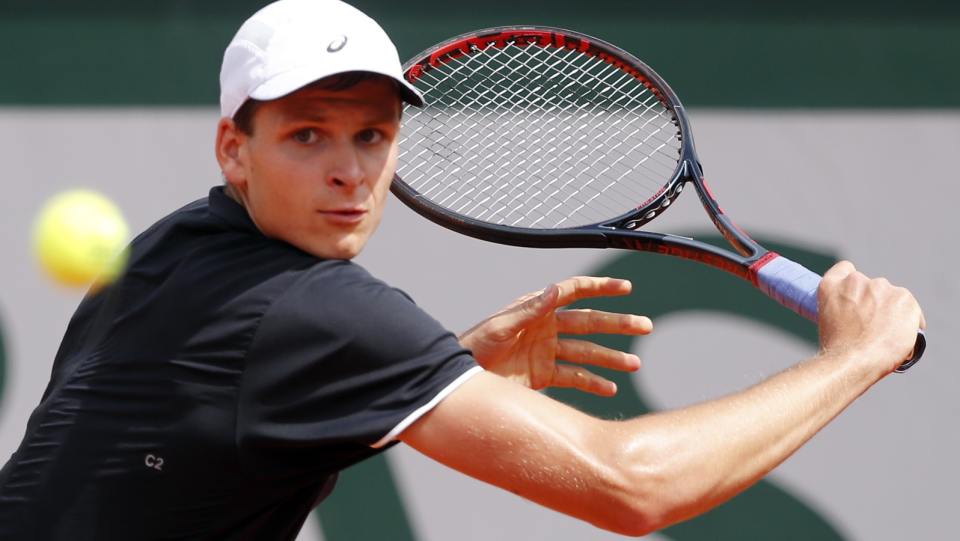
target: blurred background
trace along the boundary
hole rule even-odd
[[[923,361],[907,373],[886,378],[761,484],[707,515],[647,537],[680,541],[827,539],[886,541],[950,538],[960,497],[958,364],[960,287],[952,272],[960,265],[955,203],[960,197],[960,178],[954,165],[960,142],[960,3],[948,1],[640,1],[468,2],[358,0],[352,3],[379,21],[395,41],[403,60],[453,35],[497,25],[538,24],[573,29],[619,45],[650,65],[667,80],[688,108],[706,175],[723,208],[745,231],[820,272],[839,259],[850,259],[869,275],[882,275],[913,290],[927,314],[929,347]],[[41,273],[30,247],[30,229],[42,202],[66,188],[97,189],[119,203],[136,233],[221,182],[212,150],[218,114],[218,72],[223,50],[242,21],[265,3],[247,0],[0,0],[0,217],[0,376],[0,457],[13,453],[45,386],[60,337],[84,292],[62,288]],[[455,235],[428,223],[393,200],[378,234],[358,260],[376,275],[404,290],[452,330],[461,331],[518,296],[574,274],[605,273],[634,279],[635,292],[612,307],[655,317],[653,336],[613,344],[636,351],[645,362],[639,374],[621,378],[618,398],[600,401],[572,394],[554,395],[599,416],[618,417],[671,408],[736,391],[816,351],[816,328],[735,279],[695,263],[650,255],[580,250],[541,251],[495,246]],[[443,469],[400,445],[381,457],[344,472],[340,486],[303,530],[301,540],[603,540],[620,538]],[[691,195],[648,229],[709,236],[711,225]]]

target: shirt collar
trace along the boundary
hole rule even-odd
[[[211,188],[208,198],[209,209],[210,213],[222,219],[236,229],[243,230],[258,234],[262,234],[250,217],[246,209],[240,204],[225,193],[223,185]]]

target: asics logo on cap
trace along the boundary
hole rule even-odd
[[[333,53],[338,52],[344,48],[347,42],[348,38],[343,35],[336,37],[328,46],[327,49],[328,52]]]

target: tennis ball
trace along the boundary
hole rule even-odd
[[[93,191],[80,189],[63,192],[55,196],[44,204],[34,224],[33,239],[36,254],[42,266],[53,279],[68,286],[107,285],[122,272],[126,264],[127,254],[124,248],[128,240],[129,228],[119,208],[105,196]]]

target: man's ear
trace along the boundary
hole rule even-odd
[[[246,142],[247,136],[238,130],[233,119],[224,117],[219,121],[215,150],[217,159],[226,180],[234,186],[241,187],[246,185],[245,170],[243,161],[244,155],[241,150]]]

